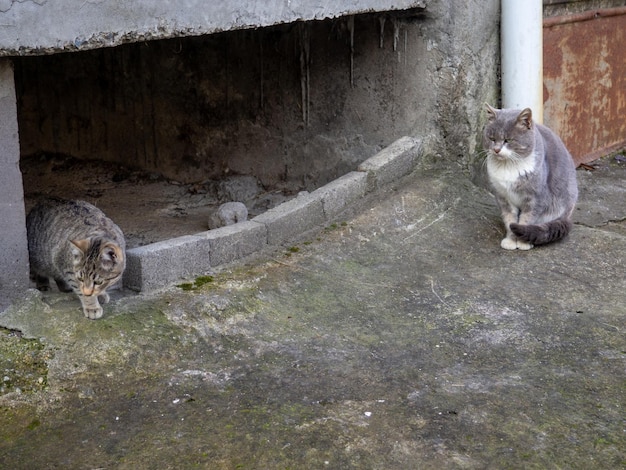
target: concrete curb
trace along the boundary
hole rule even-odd
[[[235,261],[271,246],[277,246],[297,238],[306,232],[332,220],[367,195],[386,186],[411,172],[417,163],[422,147],[420,138],[402,137],[372,157],[360,164],[357,171],[351,172],[310,193],[304,193],[248,221],[192,235],[180,237],[127,250],[127,264],[123,282],[125,287],[137,291],[152,291],[180,281],[208,273],[212,268]]]
[[[320,198],[308,193],[303,193],[294,198],[279,205],[252,219],[252,221],[262,224],[266,227],[267,233],[267,243],[270,245],[279,245],[289,240],[294,239],[300,234],[324,223],[326,219],[325,220],[322,203]]]
[[[175,238],[131,249],[126,250],[126,267],[123,280],[124,286],[130,289],[140,291],[149,291],[161,288],[178,280],[195,276],[207,272],[211,268],[210,259],[210,244],[207,238],[195,235],[189,235]]]
[[[367,192],[372,192],[389,184],[412,171],[416,164],[421,147],[421,140],[409,137],[404,137],[397,140],[390,145],[362,163],[358,167],[358,171],[367,173],[367,179],[368,183]]]
[[[197,235],[204,237],[209,241],[210,259],[211,266],[217,266],[223,264],[229,263],[263,249],[267,244],[267,231],[265,225],[252,221],[246,221],[244,222],[207,231]]]

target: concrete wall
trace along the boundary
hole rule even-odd
[[[5,59],[0,59],[0,235],[0,311],[7,306],[12,299],[20,295],[28,284],[28,260],[22,179],[19,167],[20,153],[15,92],[13,81],[13,68],[11,62]]]
[[[68,50],[80,50],[116,46],[124,43],[184,36],[197,36],[223,31],[261,27],[298,21],[309,21],[375,11],[405,10],[424,6],[425,0],[232,0],[226,1],[186,0],[169,1],[155,0],[96,1],[74,0],[53,1],[41,0],[20,1],[10,0],[0,0],[0,55],[48,54]]]
[[[348,18],[278,26],[257,30],[227,32],[208,36],[140,43],[87,52],[15,59],[22,149],[22,154],[61,153],[81,158],[113,161],[159,173],[181,182],[196,182],[232,174],[253,174],[266,186],[287,185],[293,190],[312,190],[349,171],[400,135],[436,132],[436,122],[431,115],[436,99],[425,57],[427,46],[419,28],[426,21],[414,15],[368,14]],[[381,33],[381,19],[386,21]]]
[[[174,11],[118,10],[114,18],[133,17],[119,29],[105,13],[111,2],[81,2],[0,2],[0,43],[5,55],[25,55],[13,58],[22,155],[50,152],[107,160],[154,170],[181,181],[196,181],[233,173],[254,174],[266,184],[281,184],[312,190],[356,168],[363,161],[402,135],[420,137],[432,163],[464,171],[474,166],[483,118],[482,102],[496,103],[498,92],[499,0],[434,0],[419,2],[390,2],[397,7],[416,6],[407,12],[367,13],[347,17],[198,36],[203,31],[249,27],[252,18],[264,18],[269,25],[299,18],[319,18],[385,7],[384,2],[348,2],[350,7],[320,1],[322,10],[301,10],[314,2],[273,1],[279,16],[273,17],[258,10],[269,2],[235,2],[241,9],[227,28],[209,22],[207,10],[195,10],[201,2],[185,1],[179,17]],[[24,248],[23,209],[4,218],[15,231],[3,249],[16,242],[19,273],[26,273],[27,255]],[[0,202],[22,201],[22,191],[3,189]],[[0,161],[1,171],[15,171],[16,156]],[[4,75],[3,86],[13,89],[12,76]],[[80,52],[35,56],[70,49]],[[125,44],[145,38],[170,38]],[[81,20],[75,19],[67,11],[80,12]],[[84,50],[118,43],[118,47]],[[87,21],[91,16],[101,18],[94,25]],[[15,118],[9,107],[4,116]],[[69,29],[55,26],[55,19]],[[163,9],[171,2],[158,2]],[[89,36],[89,23],[96,29]],[[188,33],[194,37],[177,37]]]
[[[197,37],[138,43],[88,52],[15,58],[22,154],[55,153],[117,162],[161,173],[170,178],[185,182],[218,178],[226,174],[255,174],[265,185],[288,184],[295,190],[314,189],[347,172],[401,135],[433,136],[433,153],[454,154],[453,160],[468,161],[476,148],[476,132],[480,119],[480,100],[495,100],[498,62],[498,1],[491,0],[487,15],[485,2],[431,1],[426,8],[400,13],[366,14],[337,19],[285,25]]]

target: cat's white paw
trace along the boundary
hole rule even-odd
[[[84,306],[83,311],[86,317],[92,320],[101,318],[103,315],[103,311],[102,307],[98,306],[99,307],[85,307]]]
[[[509,250],[514,250],[518,248],[517,241],[513,240],[512,239],[507,237],[507,238],[502,239],[501,243],[501,247],[504,249]]]
[[[99,305],[97,300],[94,302],[88,302],[92,305],[83,305],[83,312],[88,319],[92,320],[96,320],[103,316],[104,311],[100,305]],[[90,298],[92,299],[86,298],[89,300],[95,300],[95,297]]]
[[[534,245],[523,241],[517,240],[512,239],[507,237],[501,241],[501,247],[508,250],[515,250],[517,249],[526,251],[532,249]]]

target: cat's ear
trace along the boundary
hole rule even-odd
[[[496,119],[497,115],[497,110],[492,107],[487,103],[485,103],[485,109],[487,113],[487,116],[489,121],[493,121]]]
[[[70,248],[73,260],[74,266],[78,266],[80,262],[85,256],[89,247],[90,243],[90,239],[70,240]]]
[[[101,259],[107,262],[116,263],[120,261],[123,255],[121,250],[119,246],[115,244],[111,243],[106,243],[103,247],[101,251]]]
[[[533,125],[532,116],[532,112],[530,108],[526,108],[518,115],[517,122],[518,124],[524,128],[529,130],[531,129]]]
[[[87,239],[71,240],[70,241],[73,246],[74,247],[71,248],[80,250],[81,255],[87,252],[88,249],[91,241],[88,237]]]

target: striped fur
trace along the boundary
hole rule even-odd
[[[30,212],[27,217],[27,229],[31,277],[36,283],[38,290],[49,290],[49,279],[53,278],[59,289],[64,292],[73,292],[79,297],[85,316],[91,319],[98,319],[104,314],[98,299],[106,303],[110,299],[106,289],[120,280],[125,267],[125,240],[121,229],[114,223],[99,209],[85,201],[68,201],[56,198],[48,198],[39,202]]]

